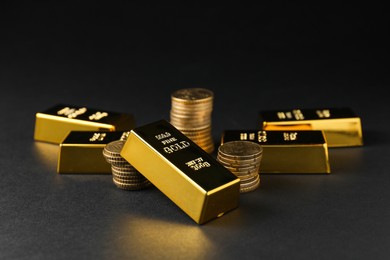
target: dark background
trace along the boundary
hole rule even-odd
[[[69,3],[41,4],[26,2],[0,4],[0,108],[2,113],[0,143],[1,178],[0,185],[0,259],[115,259],[122,258],[251,259],[261,257],[267,259],[387,259],[390,253],[389,166],[389,109],[387,89],[389,85],[389,18],[385,6],[369,4],[321,4],[299,5],[288,3],[256,4],[227,1],[222,4],[171,3],[149,4],[113,3]],[[170,95],[174,90],[189,87],[203,87],[214,91],[213,135],[217,144],[223,129],[251,129],[259,127],[258,114],[259,110],[348,106],[362,118],[364,147],[334,148],[329,151],[332,174],[328,175],[262,175],[260,189],[241,195],[239,208],[200,227],[155,188],[137,192],[127,192],[116,188],[109,175],[60,175],[56,173],[58,146],[33,141],[35,114],[58,103],[65,103],[134,114],[137,125],[169,118]]]

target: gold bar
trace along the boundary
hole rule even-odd
[[[103,149],[110,142],[124,138],[129,134],[129,131],[126,132],[122,131],[102,132],[90,131],[71,131],[59,146],[60,146],[60,150],[58,158],[57,168],[57,172],[63,174],[111,174],[111,166],[105,159],[103,155]]]
[[[260,117],[261,125],[263,130],[323,130],[327,141],[328,147],[336,147],[359,146],[363,146],[363,141],[361,121],[359,117],[349,108],[326,108],[304,109],[260,111]]]
[[[131,164],[163,193],[194,220],[197,224],[202,224],[208,221],[221,216],[225,213],[237,207],[239,200],[240,179],[228,170],[213,157],[202,149],[168,122],[164,120],[160,120],[131,130],[130,134],[121,152],[121,156]]]
[[[34,132],[34,139],[37,141],[41,141],[58,144],[61,143],[70,131],[130,131],[135,125],[133,114],[128,114],[82,107],[63,104],[58,104],[42,112],[36,113],[35,127]]]
[[[309,173],[331,173],[329,162],[328,149],[325,137],[322,130],[306,130],[286,131],[274,130],[270,131],[258,130],[226,130],[222,133],[221,144],[229,141],[244,140],[253,141],[263,146],[263,153],[259,173],[292,173],[296,174]]]

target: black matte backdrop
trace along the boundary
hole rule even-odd
[[[389,110],[387,89],[389,85],[389,19],[384,6],[364,5],[330,5],[262,4],[238,3],[232,1],[221,4],[211,3],[206,5],[169,3],[149,4],[114,3],[61,3],[52,4],[22,3],[0,4],[0,75],[2,119],[0,141],[1,146],[0,217],[0,259],[121,259],[125,258],[190,259],[254,259],[386,259],[390,254],[389,195]],[[241,196],[239,208],[220,218],[199,226],[155,188],[142,191],[128,192],[116,189],[109,175],[60,175],[56,173],[58,149],[56,145],[34,142],[33,136],[35,113],[58,103],[66,103],[121,112],[133,113],[138,125],[169,118],[170,95],[175,89],[201,86],[214,91],[213,134],[217,145],[223,129],[252,129],[258,127],[258,111],[269,109],[349,106],[362,118],[365,145],[361,147],[330,149],[331,175],[261,175],[261,188]]]

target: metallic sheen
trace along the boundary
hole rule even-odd
[[[329,147],[363,146],[362,128],[360,118],[349,108],[343,107],[341,108],[324,108],[302,109],[280,110],[261,111],[260,116],[261,126],[263,130],[323,130]]]
[[[132,114],[119,113],[105,110],[101,110],[64,104],[58,104],[42,112],[36,113],[36,117],[34,133],[34,139],[37,141],[41,141],[58,144],[62,142],[71,131],[130,131],[135,125],[135,121]]]
[[[216,218],[233,209],[238,207],[239,197],[240,179],[224,167],[213,157],[202,149],[172,125],[163,119],[131,130],[130,134],[121,152],[121,156],[124,158],[149,180],[163,193],[193,219],[196,223],[201,224]]]
[[[308,130],[284,131],[276,130],[272,131],[256,130],[226,130],[222,133],[221,144],[231,141],[240,140],[245,140],[255,142],[259,144],[263,147],[263,154],[259,172],[260,174],[267,173],[292,173],[296,174],[311,173],[331,173],[329,162],[328,147],[323,132],[319,130]]]
[[[119,131],[108,132],[106,131],[99,132],[91,131],[71,131],[63,141],[59,144],[60,148],[57,167],[57,172],[63,174],[111,174],[111,166],[105,159],[102,153],[105,146],[109,143],[116,140],[120,140],[122,136],[126,135],[127,132]]]

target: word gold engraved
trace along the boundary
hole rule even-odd
[[[169,154],[186,148],[190,146],[190,143],[187,141],[178,141],[177,138],[172,136],[171,133],[167,132],[165,132],[154,136],[156,137],[155,138],[161,142],[164,146],[163,148],[164,152],[168,153]]]

